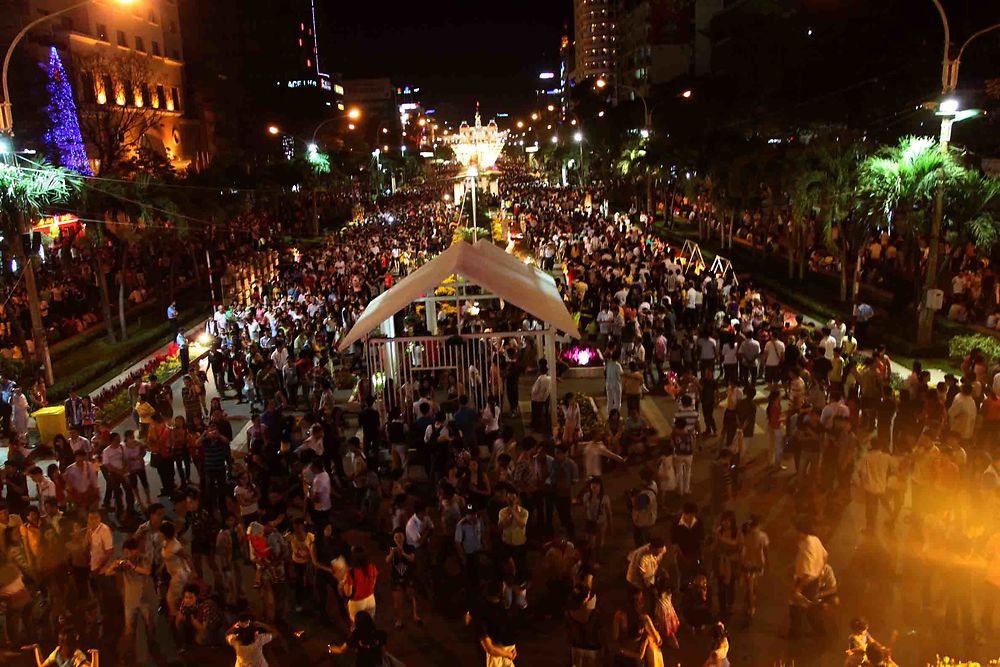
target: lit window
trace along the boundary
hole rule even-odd
[[[97,79],[94,86],[95,92],[95,99],[98,104],[106,104],[107,98],[106,83],[104,79]]]
[[[311,67],[312,66],[311,59],[306,59],[306,65],[307,67]]]

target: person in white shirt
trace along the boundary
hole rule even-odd
[[[302,443],[295,449],[295,453],[300,454],[306,450],[312,450],[318,457],[322,457],[325,451],[324,444],[324,433],[322,425],[318,424],[314,424],[310,430],[310,435],[302,441]]]
[[[963,383],[958,394],[954,398],[948,412],[950,430],[957,434],[963,446],[967,448],[974,435],[978,410],[975,400],[972,395],[972,384]]]
[[[125,497],[128,507],[132,508],[133,498],[131,487],[126,484],[126,476],[125,451],[120,439],[120,434],[113,431],[110,435],[111,441],[101,454],[101,470],[106,482],[105,503],[107,503],[109,496],[113,497],[118,515],[122,516],[124,511],[123,504],[123,494]]]
[[[865,495],[866,529],[870,535],[876,531],[879,505],[884,502],[889,486],[890,479],[896,472],[898,465],[893,456],[886,452],[882,441],[876,439],[871,443],[871,447],[861,458],[858,463],[857,472],[858,479]]]
[[[605,456],[624,464],[625,459],[619,455],[607,448],[605,444],[601,441],[589,441],[582,444],[582,452],[584,463],[585,476],[590,477],[598,477],[602,476],[602,460]]]
[[[285,367],[288,365],[289,355],[284,342],[279,342],[276,348],[272,353],[270,358],[274,366],[280,373],[284,371]]]
[[[825,335],[819,346],[824,350],[824,355],[828,360],[832,360],[834,356],[834,351],[839,345],[836,339],[828,328],[824,328],[823,332]]]
[[[798,549],[794,564],[793,595],[789,605],[790,615],[789,637],[800,636],[806,616],[806,610],[818,600],[820,577],[828,562],[828,553],[819,538],[814,534],[809,519],[801,518],[797,521],[798,541]]]
[[[781,381],[780,372],[781,366],[784,360],[785,348],[784,343],[776,338],[771,338],[765,345],[762,353],[764,366],[765,378],[772,390]]]
[[[415,501],[414,513],[407,522],[405,528],[406,543],[414,549],[419,549],[426,546],[428,541],[433,534],[434,524],[430,517],[426,506],[421,500]]]
[[[531,404],[531,425],[534,430],[543,433],[551,430],[550,399],[552,379],[548,371],[548,363],[545,358],[538,361],[538,370],[539,374],[532,387],[530,396]]]
[[[56,490],[54,482],[44,475],[42,469],[38,466],[34,466],[28,470],[28,475],[35,486],[35,493],[31,498],[37,505],[44,518],[46,516],[45,503],[47,499],[56,497]]]
[[[324,526],[328,523],[330,510],[332,506],[331,498],[332,492],[332,485],[329,473],[324,469],[322,461],[318,458],[311,463],[312,479],[310,487],[310,514],[315,525]]]
[[[81,436],[78,427],[70,427],[69,432],[70,436],[68,440],[68,443],[73,452],[82,451],[89,456],[93,450],[91,441],[85,437]]]
[[[628,565],[626,575],[627,582],[635,588],[641,591],[655,586],[656,577],[666,553],[666,548],[662,538],[652,537],[649,543],[638,548],[628,555]]]

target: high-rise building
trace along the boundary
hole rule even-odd
[[[618,58],[620,82],[626,86],[634,87],[644,94],[649,94],[649,88],[691,73],[694,63],[695,38],[694,33],[695,0],[627,0],[622,3],[619,24],[620,36]]]
[[[338,75],[330,71],[325,55],[323,27],[327,3],[320,0],[289,0],[279,3],[262,0],[178,0],[188,53],[188,76],[195,110],[205,121],[212,146],[221,152],[258,154],[281,143],[265,133],[269,124],[278,127],[282,136],[309,137],[319,123],[344,112],[344,91]],[[335,130],[334,124],[328,124],[323,130]]]
[[[103,143],[122,142],[118,134],[126,134],[124,143],[147,146],[160,153],[176,167],[186,167],[198,158],[204,148],[198,123],[186,115],[186,96],[184,92],[184,47],[177,6],[174,0],[146,0],[125,6],[111,1],[78,3],[73,0],[27,0],[9,28],[15,28],[41,16],[76,7],[40,25],[18,49],[17,66],[28,67],[28,61],[48,62],[49,46],[56,46],[70,75],[89,157],[99,169]],[[100,132],[118,133],[102,139]],[[15,127],[17,131],[18,116],[15,112]]]
[[[617,12],[618,0],[574,0],[575,54],[576,58],[575,79],[577,83],[587,79],[613,79],[616,72],[616,62],[618,41],[617,20]]]

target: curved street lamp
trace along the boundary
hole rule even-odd
[[[0,104],[0,134],[13,134],[13,125],[10,96],[8,85],[8,75],[9,65],[15,48],[30,30],[44,22],[92,3],[95,0],[84,0],[57,11],[47,14],[32,21],[25,25],[15,36],[8,47],[3,61],[2,70],[2,86],[3,100]],[[135,0],[116,0],[120,5],[131,5]]]

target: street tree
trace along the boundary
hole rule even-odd
[[[919,300],[921,267],[919,261],[921,240],[929,229],[931,213],[939,176],[946,180],[946,192],[951,190],[951,183],[962,174],[963,169],[955,160],[953,152],[945,153],[939,151],[935,140],[927,137],[906,136],[895,145],[886,147],[864,160],[859,171],[859,194],[866,214],[879,225],[894,228],[903,242],[906,270],[914,280],[914,300]]]
[[[80,176],[76,173],[41,162],[31,161],[17,157],[15,161],[0,162],[0,230],[12,255],[17,258],[18,265],[21,269],[29,305],[35,361],[44,365],[47,382],[51,384],[53,380],[51,362],[48,350],[46,331],[41,316],[35,273],[38,263],[38,254],[33,252],[28,256],[25,248],[26,240],[30,238],[32,222],[42,213],[69,200],[80,184]],[[32,358],[27,349],[22,349],[25,359]]]
[[[132,53],[116,53],[111,55],[100,53],[76,58],[75,67],[83,79],[98,90],[94,100],[80,106],[80,129],[85,140],[93,149],[93,154],[99,165],[99,175],[117,171],[126,160],[137,151],[149,131],[159,128],[164,110],[155,105],[148,88],[153,77],[148,59]],[[137,107],[136,99],[143,103]]]

